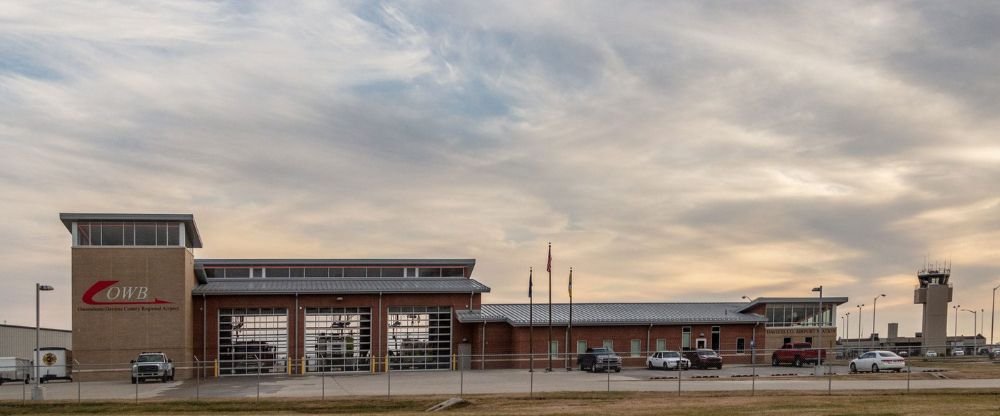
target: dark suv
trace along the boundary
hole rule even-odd
[[[600,371],[614,370],[616,372],[621,372],[622,361],[620,357],[616,355],[613,351],[607,348],[587,348],[586,352],[578,356],[577,362],[581,371],[591,371],[595,372]]]
[[[684,357],[690,360],[692,368],[704,369],[713,368],[722,369],[722,357],[717,354],[714,350],[708,349],[699,349],[695,351],[686,351],[683,353]]]

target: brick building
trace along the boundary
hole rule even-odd
[[[609,346],[625,357],[625,365],[642,365],[649,350],[710,348],[722,352],[728,362],[751,362],[751,351],[786,340],[807,341],[820,336],[825,346],[834,344],[836,307],[847,298],[828,298],[820,309],[816,298],[760,298],[748,303],[589,303],[572,305],[573,321],[568,304],[553,305],[552,340],[549,344],[548,305],[482,304],[482,295],[491,289],[473,278],[475,259],[194,259],[194,251],[203,244],[191,214],[63,214],[59,216],[72,237],[73,336],[75,359],[92,369],[99,363],[118,369],[142,351],[164,351],[177,362],[211,362],[219,375],[422,370],[444,370],[456,368],[546,368],[550,364],[546,346],[551,349],[552,368],[575,366],[575,354],[588,346]],[[118,378],[118,373],[85,370],[75,372],[80,379]],[[177,377],[191,376],[189,372],[179,371]]]

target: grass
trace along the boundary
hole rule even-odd
[[[770,393],[753,397],[723,393],[686,393],[680,397],[669,394],[644,392],[580,393],[558,393],[538,394],[532,398],[522,395],[484,395],[466,396],[469,404],[446,411],[453,415],[600,415],[615,414],[654,415],[787,415],[791,416],[834,415],[914,415],[957,414],[1000,415],[1000,390],[965,390],[961,391],[875,394],[863,392],[844,392],[833,396],[811,393]],[[84,414],[156,415],[249,414],[384,414],[399,415],[423,413],[425,409],[448,398],[444,396],[412,397],[392,398],[352,398],[322,401],[316,400],[265,400],[257,403],[252,400],[175,401],[134,403],[124,402],[58,403],[28,404],[0,403],[0,415],[37,414],[79,415]]]

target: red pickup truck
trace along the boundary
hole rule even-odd
[[[784,363],[800,367],[805,363],[818,364],[820,355],[825,351],[812,348],[810,343],[801,342],[801,343],[785,343],[780,350],[776,350],[772,355],[771,361],[773,366],[778,366]]]

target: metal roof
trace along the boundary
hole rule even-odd
[[[702,324],[717,323],[721,324],[766,322],[766,318],[759,315],[738,312],[747,304],[743,303],[584,303],[573,305],[573,325],[587,326],[594,325]],[[529,304],[483,304],[481,311],[471,310],[458,311],[457,316],[460,322],[506,322],[514,326],[529,326]],[[552,325],[566,326],[569,321],[569,304],[552,304]],[[548,324],[548,304],[534,304],[533,309],[533,320],[535,325]]]
[[[482,293],[489,292],[490,288],[473,279],[461,278],[362,278],[356,279],[334,278],[293,279],[283,278],[273,279],[212,279],[208,283],[200,284],[193,289],[193,295],[259,295],[282,294],[330,294],[415,293]]]
[[[758,305],[763,304],[797,303],[815,303],[817,304],[821,302],[825,304],[842,305],[850,300],[846,297],[825,297],[821,299],[818,297],[763,297],[754,299],[751,303],[743,303],[740,311],[746,311]]]
[[[68,230],[72,233],[72,223],[82,221],[107,221],[136,222],[181,222],[185,224],[185,233],[189,246],[193,248],[202,248],[202,242],[194,218],[192,214],[138,214],[116,213],[60,213],[60,219]]]

